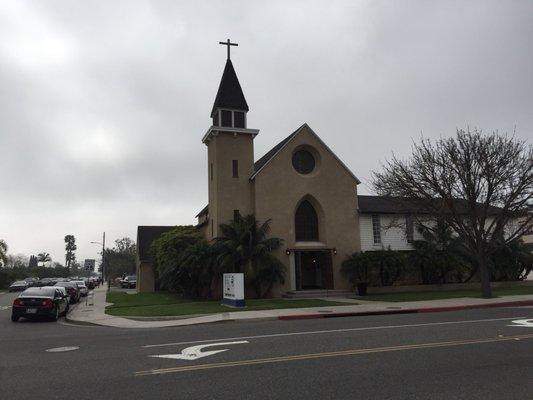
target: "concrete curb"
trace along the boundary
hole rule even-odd
[[[282,316],[278,316],[278,320],[300,320],[309,319],[332,318],[346,317],[363,316],[388,315],[391,314],[402,314],[425,313],[454,311],[472,309],[497,308],[503,307],[524,306],[533,305],[533,300],[526,300],[522,301],[518,301],[495,303],[454,306],[444,307],[422,308],[401,309],[358,312],[335,313],[323,314],[325,313],[309,314],[303,314]]]

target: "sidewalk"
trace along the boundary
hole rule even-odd
[[[106,296],[106,286],[94,289],[94,305],[85,305],[85,301],[80,302],[66,317],[67,321],[83,324],[92,324],[120,328],[150,328],[182,326],[217,322],[224,321],[253,320],[267,320],[278,319],[282,320],[326,318],[352,316],[438,312],[468,309],[518,306],[533,305],[533,295],[508,296],[490,299],[474,298],[459,298],[439,300],[408,302],[380,302],[357,300],[359,304],[353,305],[327,307],[284,309],[257,311],[242,311],[211,314],[201,316],[181,317],[171,320],[137,320],[105,314],[105,307],[111,304],[105,302]],[[342,301],[341,299],[329,298],[325,300]]]

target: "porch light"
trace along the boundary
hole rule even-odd
[[[337,249],[335,248],[333,248],[333,254],[336,255],[337,253]]]
[[[290,255],[291,254],[291,250],[287,248],[286,251],[286,255]]]

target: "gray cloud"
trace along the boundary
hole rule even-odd
[[[251,110],[248,124],[262,130],[254,145],[257,158],[301,124],[307,121],[364,183],[358,189],[365,194],[370,173],[392,152],[408,155],[412,137],[448,135],[468,124],[489,130],[512,131],[516,125],[519,138],[533,138],[533,59],[530,47],[533,36],[533,6],[531,2],[456,1],[426,2],[279,1],[259,2],[91,1],[13,1],[0,3],[0,165],[3,183],[0,198],[0,236],[10,244],[12,251],[30,254],[47,249],[57,261],[63,259],[63,236],[70,232],[78,237],[79,258],[94,256],[98,247],[88,244],[106,230],[110,239],[128,235],[134,237],[137,224],[193,223],[193,216],[207,202],[206,151],[200,140],[210,123],[209,114],[224,64],[225,50],[216,43],[229,37],[239,43],[232,57]]]

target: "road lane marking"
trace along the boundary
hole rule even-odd
[[[202,348],[217,346],[222,346],[238,344],[245,344],[250,343],[247,341],[233,341],[235,342],[230,342],[214,343],[195,346],[188,347],[182,350],[182,352],[177,354],[153,355],[148,357],[164,358],[173,359],[178,359],[190,361],[227,351],[228,349],[222,349],[206,351],[202,352]]]
[[[9,305],[7,306],[0,306],[0,311],[7,310],[11,308],[13,306]]]
[[[517,341],[525,339],[533,339],[533,334],[502,337],[498,337],[474,339],[416,344],[393,346],[373,348],[354,349],[341,351],[303,354],[299,355],[274,357],[258,359],[251,359],[235,361],[188,366],[138,371],[134,373],[134,376],[141,376],[156,375],[220,368],[236,367],[241,366],[306,360],[347,356],[353,356],[366,354],[402,351],[420,349],[426,349],[469,345],[511,341]]]
[[[47,352],[53,352],[51,353],[60,352],[64,352],[77,350],[80,348],[77,346],[63,346],[65,347],[61,347],[53,348],[45,350]]]
[[[507,326],[518,327],[529,327],[533,328],[533,319],[523,319],[519,320],[514,320],[512,321],[513,325],[509,325]]]
[[[388,329],[431,326],[448,325],[458,324],[477,323],[488,322],[505,321],[526,318],[523,316],[518,317],[500,318],[492,319],[470,320],[427,323],[404,325],[391,325],[370,327],[348,328],[329,330],[306,331],[270,334],[251,336],[232,337],[228,338],[199,340],[168,343],[147,345],[141,346],[143,348],[147,348],[182,345],[189,344],[239,340],[277,337],[307,335],[347,332]]]

